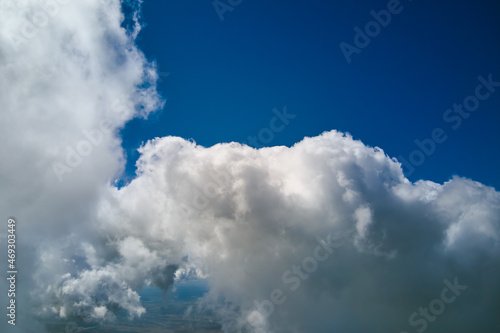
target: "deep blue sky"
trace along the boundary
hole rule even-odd
[[[276,133],[269,145],[291,145],[306,136],[314,136],[331,129],[348,132],[368,145],[381,147],[390,157],[407,156],[416,148],[414,140],[430,138],[433,129],[440,126],[448,136],[447,141],[436,146],[436,151],[409,176],[409,180],[427,179],[443,183],[453,175],[465,176],[500,189],[500,159],[499,155],[500,131],[500,87],[454,131],[442,118],[445,111],[474,92],[479,74],[487,78],[491,72],[494,81],[500,81],[500,3],[496,1],[435,1],[425,0],[401,1],[401,13],[393,15],[390,23],[358,54],[352,54],[352,62],[348,64],[339,46],[342,41],[353,45],[355,25],[363,29],[373,18],[369,11],[386,9],[389,1],[261,0],[244,0],[220,20],[210,0],[144,0],[142,21],[146,24],[137,42],[148,58],[158,63],[160,72],[168,72],[159,85],[160,92],[167,100],[164,109],[144,120],[138,119],[129,123],[122,132],[124,146],[128,153],[127,179],[133,176],[138,155],[135,149],[148,139],[170,135],[193,139],[205,147],[221,142],[246,142],[249,135],[257,135],[262,128],[269,127],[273,107],[281,110],[286,104],[288,112],[297,115],[283,131]]]

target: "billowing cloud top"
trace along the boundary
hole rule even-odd
[[[293,146],[256,149],[236,143],[225,143],[206,148],[179,137],[164,137],[147,142],[140,150],[136,178],[121,190],[109,184],[124,169],[123,152],[116,131],[133,117],[144,116],[162,106],[155,89],[156,71],[133,43],[140,27],[136,23],[128,32],[120,26],[124,19],[119,0],[57,1],[22,1],[0,1],[1,53],[0,99],[2,103],[0,190],[2,215],[16,217],[18,222],[19,270],[20,326],[39,332],[38,318],[80,318],[101,324],[113,320],[117,310],[124,310],[134,319],[146,312],[137,290],[148,284],[167,290],[176,280],[194,277],[207,278],[211,290],[199,303],[199,309],[213,309],[226,332],[362,332],[497,332],[500,328],[499,310],[500,218],[500,192],[471,180],[457,176],[442,185],[429,181],[409,182],[403,175],[400,164],[378,148],[371,148],[345,134],[333,131],[303,140]],[[6,281],[1,281],[2,291],[7,289]]]

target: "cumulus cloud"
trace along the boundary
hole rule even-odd
[[[54,293],[64,298],[67,294],[72,280],[86,276],[82,270],[87,266],[70,267],[75,253],[64,248],[64,244],[80,244],[74,249],[90,256],[90,252],[83,252],[81,243],[88,243],[88,249],[93,249],[101,240],[94,241],[95,231],[87,227],[86,222],[92,220],[100,192],[122,172],[124,156],[117,130],[133,117],[143,117],[162,106],[162,101],[155,89],[157,76],[154,63],[149,63],[133,41],[140,28],[137,22],[137,11],[129,17],[129,30],[122,27],[125,18],[119,0],[62,1],[2,0],[0,4],[0,95],[2,119],[0,123],[0,184],[0,210],[5,218],[13,216],[17,219],[18,247],[23,250],[18,252],[18,303],[26,305],[17,310],[20,331],[27,323],[33,301],[40,293],[32,287],[32,277],[61,288]],[[113,288],[123,294],[118,300],[126,300],[131,303],[135,296],[118,280]],[[77,265],[93,265],[113,257],[115,253],[109,253],[109,257],[94,258],[95,263],[76,260]],[[94,307],[96,316],[107,316],[103,309]],[[2,294],[6,296],[6,281],[0,282]],[[25,326],[23,331],[43,331],[39,328]],[[104,274],[93,274],[95,280],[106,279]],[[129,1],[131,8],[137,9],[138,2]],[[4,330],[6,322],[2,319],[0,326]],[[71,278],[61,278],[69,273],[73,274]],[[0,241],[5,247],[5,236]],[[125,264],[130,261],[125,253]]]
[[[132,117],[145,117],[163,104],[155,89],[156,71],[133,42],[140,29],[135,10],[126,25],[119,0],[45,1],[1,1],[0,97],[4,120],[0,125],[2,163],[0,170],[1,212],[18,220],[19,270],[19,326],[26,331],[43,331],[37,320],[81,318],[98,324],[112,321],[121,309],[134,319],[146,312],[138,292],[147,284],[167,291],[177,279],[205,278],[211,289],[199,302],[197,308],[214,310],[225,332],[402,332],[426,331],[445,332],[498,332],[500,242],[500,192],[469,179],[456,177],[441,185],[430,181],[409,182],[402,173],[401,165],[380,149],[367,146],[348,135],[334,131],[305,139],[291,147],[253,148],[236,143],[225,143],[206,148],[179,137],[163,137],[147,142],[140,150],[136,179],[119,190],[111,184],[124,168],[123,150],[117,132]],[[0,287],[6,292],[6,281],[1,281]]]
[[[141,150],[137,178],[121,190],[113,190],[102,206],[100,217],[110,236],[131,233],[147,239],[147,243],[163,242],[179,248],[207,277],[212,289],[199,306],[217,310],[227,332],[245,329],[252,332],[353,331],[398,331],[422,329],[423,323],[411,326],[409,316],[439,297],[445,280],[465,284],[468,288],[455,303],[447,305],[446,312],[439,320],[428,324],[433,330],[465,332],[477,327],[493,332],[499,323],[494,311],[499,305],[494,296],[500,292],[495,283],[499,276],[495,269],[499,262],[500,194],[493,189],[468,179],[456,177],[441,185],[426,180],[412,184],[403,175],[399,163],[377,148],[368,147],[346,135],[333,131],[313,138],[306,138],[292,147],[252,148],[234,143],[205,148],[180,138],[168,137],[149,141]],[[117,225],[113,218],[120,213],[128,216]],[[139,231],[138,223],[141,219],[148,222],[148,228]],[[322,244],[326,247],[320,254],[317,248]],[[315,250],[321,260],[315,259]],[[422,320],[420,315],[412,321]]]

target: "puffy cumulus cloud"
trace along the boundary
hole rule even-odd
[[[34,275],[34,280],[36,287],[29,301],[36,306],[33,312],[41,318],[54,316],[58,318],[79,318],[88,321],[111,321],[115,319],[115,312],[121,309],[125,310],[131,319],[139,317],[146,311],[141,304],[137,290],[146,285],[152,285],[166,291],[173,283],[178,266],[174,258],[161,248],[156,248],[151,244],[146,245],[143,241],[138,238],[131,236],[120,238],[115,235],[107,240],[87,239],[83,243],[81,235],[73,235],[68,242],[61,243],[58,247],[42,245],[39,249],[38,257],[40,261]],[[88,243],[93,240],[93,244]]]
[[[334,131],[301,141],[294,146],[256,149],[235,143],[219,144],[206,149],[182,138],[166,137],[147,142],[140,150],[137,178],[119,190],[110,184],[125,166],[117,130],[133,117],[145,116],[162,105],[155,89],[156,71],[133,43],[140,29],[135,10],[125,23],[119,0],[62,1],[0,0],[0,98],[2,102],[0,187],[2,215],[17,218],[18,248],[18,331],[44,331],[32,318],[82,319],[98,323],[113,320],[118,311],[125,311],[133,319],[146,311],[139,297],[140,288],[148,284],[166,290],[177,280],[195,277],[207,279],[211,289],[197,306],[215,311],[226,332],[412,332],[425,330],[439,332],[499,331],[500,194],[492,188],[458,176],[441,185],[427,180],[411,183],[403,176],[400,165],[381,151]],[[5,279],[0,284],[5,296],[8,284]],[[9,328],[5,320],[0,322],[2,332]]]
[[[43,278],[44,283],[61,286],[57,292],[64,300],[59,307],[67,309],[70,299],[68,293],[78,294],[80,290],[71,287],[73,283],[88,277],[95,288],[99,281],[113,277],[117,281],[109,283],[109,290],[118,291],[124,296],[113,299],[111,291],[100,293],[118,304],[124,300],[131,304],[137,295],[122,285],[120,266],[133,265],[136,258],[117,247],[122,262],[114,263],[115,275],[97,270],[91,274],[76,269],[71,277],[62,278],[71,268],[73,250],[64,249],[62,243],[68,243],[68,235],[78,235],[74,239],[87,241],[89,250],[104,244],[101,239],[94,240],[95,232],[85,224],[93,219],[94,208],[101,192],[124,168],[123,152],[117,130],[133,117],[144,117],[163,105],[155,89],[157,76],[154,63],[149,63],[133,41],[140,29],[137,19],[137,6],[140,1],[128,1],[135,10],[126,21],[119,0],[90,0],[86,1],[52,0],[0,0],[0,95],[2,119],[0,123],[0,210],[4,219],[13,215],[17,220],[18,246],[23,251],[18,251],[18,303],[26,306],[18,308],[18,331],[42,331],[42,328],[28,327],[31,299],[39,293],[31,288],[32,276]],[[101,307],[93,307],[95,317],[107,317],[107,312]],[[76,264],[95,265],[107,258],[92,258],[96,263],[76,260]],[[0,284],[2,295],[6,295],[7,281],[3,278]],[[0,330],[5,331],[6,321],[1,320]],[[81,310],[86,307],[83,297],[79,302]],[[1,237],[0,246],[5,248],[5,237]],[[40,267],[34,275],[32,267]],[[73,251],[83,251],[80,245]],[[45,267],[43,263],[50,263],[53,267]],[[128,30],[121,26],[131,26]]]
[[[100,204],[98,215],[103,235],[112,238],[134,235],[148,244],[164,244],[164,248],[179,250],[169,261],[183,267],[182,256],[202,273],[210,283],[210,291],[199,304],[201,309],[209,308],[216,311],[226,332],[267,332],[386,331],[393,332],[421,330],[467,332],[476,329],[486,332],[495,332],[500,324],[496,311],[499,307],[499,266],[500,194],[494,189],[464,178],[454,178],[444,184],[422,181],[412,184],[403,175],[399,163],[377,148],[368,147],[346,135],[333,131],[313,138],[306,138],[292,147],[253,148],[235,143],[219,144],[206,149],[182,138],[169,137],[153,140],[142,146],[137,178],[120,190],[112,189]],[[443,288],[446,301],[450,299],[448,284],[455,285],[458,296],[450,304],[440,301]]]

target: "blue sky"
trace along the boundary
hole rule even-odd
[[[480,75],[486,78],[491,73],[494,81],[500,81],[500,47],[498,41],[500,6],[496,1],[465,2],[447,1],[402,1],[391,19],[359,54],[352,54],[349,65],[339,45],[343,41],[354,46],[355,26],[363,30],[366,24],[374,19],[369,12],[387,9],[391,2],[313,1],[243,1],[222,14],[222,22],[211,1],[156,1],[146,0],[143,7],[143,20],[146,26],[140,34],[138,44],[149,59],[156,61],[163,76],[158,88],[167,101],[164,109],[144,120],[132,120],[121,133],[128,156],[126,180],[135,174],[136,148],[148,139],[170,135],[194,139],[199,145],[210,146],[219,142],[248,142],[248,136],[257,134],[273,117],[272,109],[287,107],[288,112],[297,116],[265,146],[292,145],[306,136],[314,136],[331,129],[348,132],[368,145],[380,147],[392,157],[402,156],[408,159],[411,152],[417,148],[414,141],[432,137],[433,128],[442,128],[447,138],[445,142],[437,144],[434,152],[408,176],[410,180],[427,179],[443,183],[456,173],[500,189],[500,158],[494,147],[500,142],[499,123],[500,94],[496,92],[480,104],[479,108],[454,131],[442,118],[446,110],[473,93]]]

